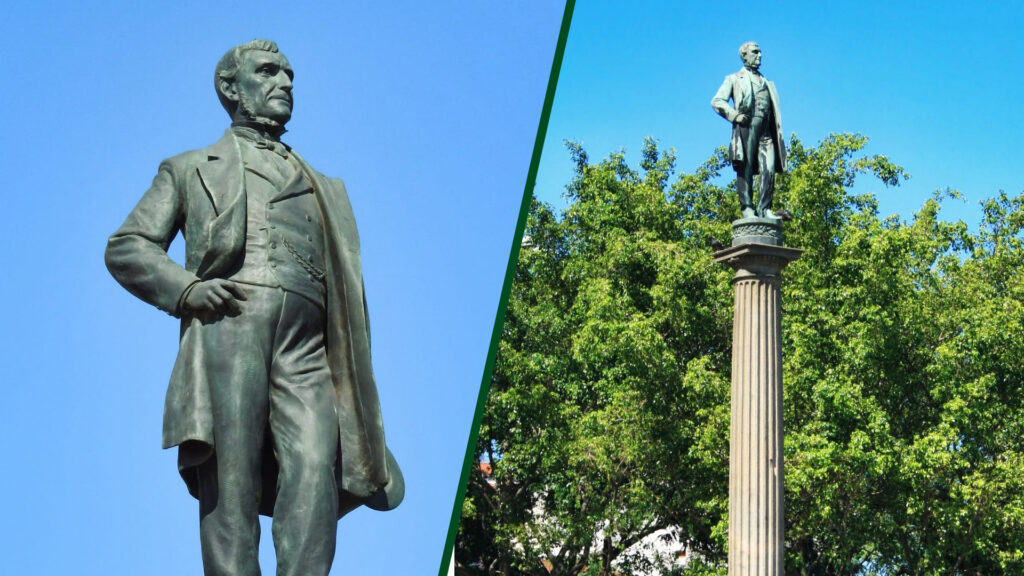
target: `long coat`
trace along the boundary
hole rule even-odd
[[[752,159],[750,151],[745,150],[745,143],[743,137],[744,128],[735,123],[736,116],[741,113],[751,117],[754,110],[753,86],[750,72],[745,67],[736,73],[727,76],[711,101],[712,108],[720,115],[732,123],[733,127],[729,148],[729,158],[734,166],[743,165],[749,157],[757,171],[757,159],[755,150]],[[786,171],[786,150],[781,125],[781,117],[778,94],[774,82],[766,81],[771,100],[775,125],[769,132],[775,148],[775,172],[780,173]],[[734,106],[729,105],[730,98]]]
[[[150,188],[107,244],[106,263],[113,276],[135,296],[173,315],[181,317],[179,298],[192,282],[227,276],[243,256],[246,231],[246,194],[239,142],[230,130],[218,142],[208,148],[186,152],[163,162]],[[366,309],[357,229],[342,180],[326,178],[292,153],[312,183],[324,223],[327,294],[326,352],[336,395],[341,460],[336,467],[339,492],[339,517],[362,504],[382,511],[396,507],[404,495],[404,482],[400,469],[385,444],[381,414],[371,362],[369,324]],[[163,448],[179,446],[179,470],[193,496],[198,496],[196,467],[215,452],[210,388],[219,384],[207,376],[199,359],[206,354],[224,354],[230,351],[208,350],[192,328],[200,320],[187,317],[182,319],[180,347],[167,391],[163,430]],[[271,515],[274,501],[277,465],[270,450],[264,458],[262,514]],[[186,240],[186,260],[184,268],[169,258],[166,249],[180,230]]]

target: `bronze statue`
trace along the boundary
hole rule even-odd
[[[747,42],[741,46],[739,52],[745,66],[736,73],[728,75],[711,101],[712,108],[720,115],[731,122],[733,127],[729,148],[729,157],[737,174],[736,184],[743,218],[759,217],[770,218],[780,218],[771,210],[774,191],[774,174],[786,171],[786,149],[781,127],[781,119],[778,95],[774,84],[760,75],[761,51],[756,42]],[[760,174],[756,208],[752,197],[754,177]]]
[[[178,468],[191,494],[199,500],[203,563],[206,575],[258,576],[259,513],[272,517],[279,576],[327,576],[333,560],[338,518],[360,505],[386,511],[398,505],[405,493],[401,471],[386,446],[370,355],[370,339],[356,227],[344,184],[318,173],[280,139],[292,111],[292,68],[273,42],[256,40],[230,49],[217,64],[214,81],[220,101],[232,118],[231,128],[214,145],[164,160],[151,186],[107,245],[106,264],[112,275],[133,295],[181,319],[180,349],[171,376],[165,405],[163,447],[178,447]],[[186,241],[185,267],[173,262],[165,251],[180,230]]]

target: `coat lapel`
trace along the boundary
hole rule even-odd
[[[236,138],[229,130],[222,139],[208,149],[208,161],[197,168],[205,191],[213,204],[216,215],[205,227],[205,238],[193,240],[206,245],[198,252],[203,254],[195,274],[203,280],[225,273],[237,260],[239,253],[243,250],[246,230],[246,200],[242,159]]]
[[[746,68],[742,68],[737,74],[740,90],[739,101],[737,101],[737,109],[752,111],[753,106],[752,102],[753,90],[752,83],[748,72]]]
[[[199,165],[198,170],[205,189],[214,207],[216,214],[221,215],[228,206],[232,204],[244,190],[243,168],[240,151],[236,139],[229,129],[220,140],[208,149],[207,162]]]

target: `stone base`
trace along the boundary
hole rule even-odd
[[[736,220],[732,222],[733,231],[732,246],[738,246],[742,244],[764,244],[778,246],[783,245],[782,222],[781,218],[748,217]]]

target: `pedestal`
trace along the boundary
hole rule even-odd
[[[783,576],[784,508],[781,342],[780,272],[790,262],[798,258],[803,251],[782,246],[781,221],[772,219],[748,218],[734,222],[733,246],[714,253],[715,260],[735,268],[731,403],[729,497],[729,535],[728,576]]]

